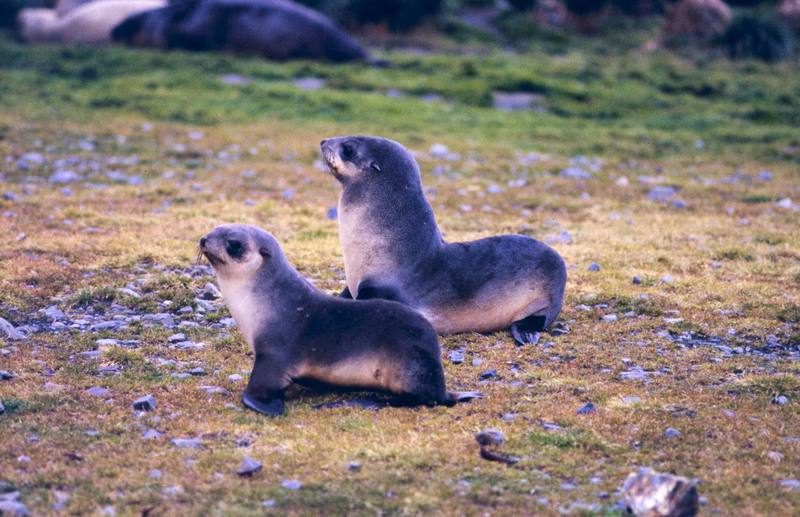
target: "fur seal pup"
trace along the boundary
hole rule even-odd
[[[248,225],[222,225],[200,240],[200,248],[214,268],[223,298],[246,340],[255,351],[255,364],[242,400],[246,407],[273,416],[284,413],[283,391],[293,382],[315,382],[344,387],[385,391],[396,395],[406,404],[448,405],[481,396],[476,392],[454,393],[446,391],[437,334],[427,320],[406,306],[394,302],[379,300],[360,302],[333,297],[321,292],[304,279],[288,262],[275,238],[264,230]]]
[[[274,60],[303,59],[318,59],[339,62],[367,59],[367,53],[356,41],[334,25],[332,21],[319,12],[287,0],[176,0],[166,7],[129,18],[114,29],[112,39],[134,46],[146,46],[171,49],[176,48],[198,51],[221,50],[237,53],[256,54]]]
[[[166,4],[163,0],[105,0],[87,3],[76,7],[60,18],[56,10],[34,8],[20,10],[17,19],[17,27],[21,39],[28,43],[44,43],[66,45],[86,44],[90,45],[107,44],[111,42],[111,30],[128,17],[146,11],[159,8]]]
[[[543,243],[522,235],[506,235],[459,243],[447,243],[442,238],[431,207],[423,195],[418,164],[407,150],[397,142],[377,137],[347,136],[324,140],[321,144],[322,155],[330,171],[342,186],[338,209],[340,240],[343,251],[347,286],[341,296],[360,299],[383,298],[405,303],[422,313],[439,333],[488,332],[510,327],[513,336],[520,344],[536,342],[537,335],[554,321],[561,310],[566,280],[566,267],[558,252]]]

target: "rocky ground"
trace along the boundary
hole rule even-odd
[[[798,104],[797,69],[783,64],[785,91],[776,90],[768,73],[748,75],[749,87],[770,97],[734,100],[729,86],[741,77],[734,65],[716,64],[712,78],[723,93],[703,99],[683,91],[668,94],[651,75],[619,83],[633,92],[629,105],[576,72],[568,88],[589,93],[588,107],[555,91],[531,97],[486,96],[496,87],[473,80],[480,94],[435,83],[439,56],[424,57],[393,91],[367,68],[345,82],[346,70],[280,68],[228,58],[207,82],[193,83],[199,57],[172,56],[148,76],[106,77],[96,63],[106,56],[35,53],[6,42],[2,51],[16,63],[28,58],[40,81],[29,90],[20,87],[30,70],[12,66],[0,78],[0,318],[0,507],[4,512],[126,514],[345,514],[612,514],[622,512],[620,488],[629,473],[645,467],[697,479],[703,513],[791,515],[800,507],[800,296],[800,197],[796,140],[783,106]],[[217,294],[211,269],[197,258],[196,240],[219,222],[247,222],[274,232],[294,265],[324,291],[337,292],[344,283],[336,220],[337,186],[320,165],[316,144],[326,136],[364,131],[383,134],[407,143],[422,165],[425,190],[449,241],[517,231],[548,242],[566,258],[570,276],[565,307],[558,324],[534,346],[518,347],[506,333],[442,337],[447,382],[454,389],[481,389],[486,398],[452,408],[395,409],[366,394],[333,394],[293,388],[283,418],[271,419],[244,410],[238,401],[253,359]],[[487,72],[471,57],[474,77],[495,81],[495,71],[534,59],[569,76],[563,57],[496,57]],[[692,106],[683,122],[636,106],[637,99],[661,95],[665,104]],[[473,435],[491,427],[488,435],[513,462],[487,461]],[[139,81],[149,94],[117,104],[113,84]],[[116,68],[159,59],[155,54],[120,51]],[[58,76],[79,66],[95,69],[99,77]],[[689,61],[673,66],[692,79],[704,73]],[[594,108],[620,105],[617,119],[605,121]],[[737,114],[761,111],[770,117],[736,123]],[[660,69],[663,55],[641,65],[647,73]],[[259,106],[260,120],[249,120],[246,106]],[[309,103],[332,112],[304,112]]]

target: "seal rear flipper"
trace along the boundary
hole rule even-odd
[[[532,315],[513,323],[510,329],[512,335],[518,345],[534,344],[538,343],[540,336],[540,332],[543,331],[546,323],[546,316],[542,315]]]
[[[242,397],[242,401],[245,406],[259,413],[269,416],[275,417],[283,415],[285,412],[285,403],[283,398],[259,399],[245,391]]]

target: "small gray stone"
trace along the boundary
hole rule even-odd
[[[115,339],[106,338],[104,339],[99,339],[94,342],[100,347],[110,347],[117,346],[120,344],[119,340]]]
[[[323,88],[326,86],[326,82],[324,79],[312,77],[305,78],[298,78],[293,81],[294,86],[300,89],[305,90],[318,90]]]
[[[259,472],[263,469],[263,465],[256,460],[250,457],[245,457],[239,466],[236,471],[237,475],[244,477],[249,477]]]
[[[636,285],[640,285],[642,283],[642,279],[638,276],[633,276],[632,279],[632,284]]]
[[[24,504],[17,501],[12,501],[0,500],[0,515],[4,516],[13,517],[27,517],[31,515],[30,511],[28,509]]]
[[[602,316],[602,321],[607,322],[615,322],[618,320],[618,316],[615,314],[610,314]]]
[[[599,264],[595,262],[592,262],[588,267],[588,271],[593,272],[597,272],[601,269]]]
[[[182,333],[177,333],[168,337],[168,342],[173,343],[182,342],[187,340],[186,334]]]
[[[0,380],[4,381],[6,380],[10,380],[16,377],[16,375],[11,372],[4,370],[0,370]]]
[[[103,398],[110,397],[112,393],[111,391],[105,388],[95,386],[90,388],[86,390],[86,393],[91,396]]]
[[[800,490],[800,480],[796,479],[785,479],[780,481],[781,487],[790,490]]]
[[[623,396],[621,399],[624,404],[627,405],[633,405],[637,404],[641,402],[641,398],[637,396]]]
[[[494,378],[497,376],[497,371],[494,369],[489,369],[491,370],[486,370],[482,372],[481,371],[480,378],[482,380],[486,380]]]
[[[464,362],[465,356],[464,352],[460,350],[453,350],[448,353],[448,358],[452,364],[460,364]]]
[[[285,489],[294,491],[302,489],[302,483],[300,480],[292,479],[286,479],[281,482],[281,486]]]
[[[592,414],[596,413],[596,406],[591,402],[587,403],[576,410],[576,414],[581,415],[585,415]]]
[[[223,395],[227,395],[231,394],[227,390],[223,388],[218,386],[208,385],[203,385],[196,388],[198,391],[202,391],[210,395],[218,394]]]
[[[64,312],[60,310],[57,306],[50,306],[44,310],[44,316],[53,321],[63,319],[65,316]]]
[[[500,430],[493,428],[487,428],[475,434],[476,441],[482,446],[501,446],[504,442],[504,434]]]
[[[202,367],[198,367],[190,370],[187,372],[192,376],[204,376],[206,375],[206,371]]]
[[[151,411],[157,408],[156,398],[152,395],[148,395],[140,398],[134,401],[132,405],[135,410],[142,411]]]
[[[1,400],[0,403],[0,415],[4,414],[5,412],[5,408]]]
[[[360,462],[354,461],[350,461],[352,462],[348,462],[346,466],[347,470],[353,472],[357,472],[361,470],[362,466]]]
[[[51,183],[65,184],[70,183],[77,181],[81,179],[80,175],[71,170],[60,170],[51,175],[49,179]]]
[[[783,395],[779,395],[775,397],[771,400],[772,405],[773,404],[780,405],[786,405],[789,401],[788,397],[787,397]]]
[[[677,193],[677,189],[673,187],[669,186],[654,186],[649,192],[647,198],[653,201],[660,202],[666,202],[671,200]]]
[[[680,436],[681,436],[681,432],[678,430],[674,428],[668,427],[664,432],[664,437],[667,438],[676,438]]]
[[[214,300],[220,298],[221,294],[218,288],[214,283],[207,282],[199,294],[199,298],[206,300]]]
[[[560,176],[565,178],[579,180],[587,180],[592,178],[592,173],[580,167],[575,166],[571,166],[564,169],[560,171]]]
[[[19,331],[9,322],[1,317],[0,320],[0,334],[4,334],[9,340],[13,341],[17,341],[25,339],[25,336]]]
[[[154,429],[149,429],[143,433],[142,434],[142,438],[146,440],[152,440],[159,439],[162,435],[162,433]]]
[[[195,449],[199,450],[204,448],[202,441],[197,439],[181,438],[176,438],[170,441],[175,447],[183,449]]]
[[[148,472],[148,477],[151,479],[159,479],[163,477],[163,474],[161,470],[157,469],[153,469]]]

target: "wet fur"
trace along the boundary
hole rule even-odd
[[[561,311],[566,280],[565,264],[557,252],[543,243],[523,235],[503,235],[462,243],[446,243],[441,236],[432,210],[423,193],[417,163],[400,144],[385,139],[369,137],[342,137],[326,140],[322,145],[324,157],[343,187],[339,202],[340,238],[343,250],[348,293],[359,299],[372,298],[374,293],[409,305],[422,313],[441,334],[472,331],[487,332],[507,328],[533,316],[544,316],[526,320],[529,324],[538,321],[541,328],[526,327],[526,332],[536,332],[551,325]],[[349,162],[340,156],[341,146],[346,143],[358,148],[358,153]]]
[[[333,297],[320,292],[299,275],[287,262],[274,238],[256,227],[228,225],[216,229],[204,239],[202,248],[216,270],[220,288],[232,314],[255,353],[255,364],[243,399],[249,407],[270,414],[282,413],[283,391],[293,382],[314,382],[349,388],[359,388],[387,392],[417,404],[454,404],[455,396],[446,392],[437,334],[425,318],[402,304],[383,300],[375,300],[365,303]],[[239,261],[227,255],[222,243],[230,239],[247,241],[248,251]],[[263,261],[255,249],[266,250],[270,256]]]

